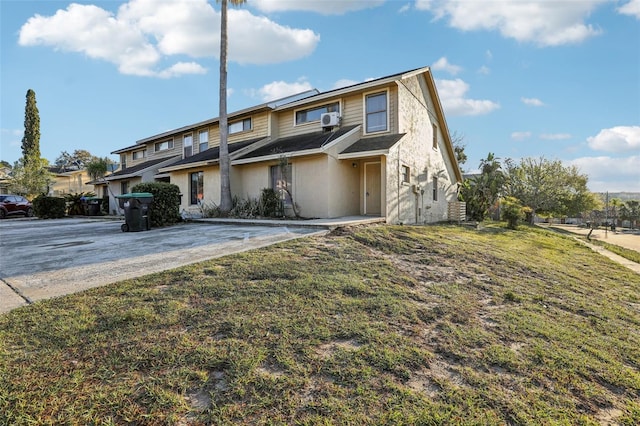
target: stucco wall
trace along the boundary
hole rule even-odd
[[[399,132],[407,134],[391,151],[387,160],[387,196],[389,200],[387,221],[391,223],[426,223],[446,220],[448,201],[455,200],[457,188],[450,161],[444,159],[447,155],[441,130],[443,126],[437,120],[435,113],[428,109],[430,103],[428,89],[421,75],[403,80],[398,86],[399,120]],[[411,175],[409,183],[403,183],[401,178],[402,166],[409,166]],[[433,137],[432,122],[438,126],[438,149],[433,149]],[[438,176],[438,201],[433,200],[433,176]]]

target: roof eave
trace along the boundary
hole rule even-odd
[[[305,156],[310,155],[324,154],[323,150],[320,148],[297,151],[285,152],[263,156],[248,158],[244,159],[242,158],[231,161],[231,165],[238,165],[278,160],[284,157],[288,158]]]
[[[382,150],[364,151],[349,153],[342,154],[338,154],[338,159],[341,160],[361,158],[368,157],[383,156],[387,156],[389,153],[389,149],[384,149]]]

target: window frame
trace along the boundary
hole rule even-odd
[[[193,155],[193,135],[194,134],[191,133],[183,135],[183,158],[185,158],[189,157]]]
[[[157,142],[154,145],[154,152],[158,152],[170,150],[174,148],[174,140],[172,139],[168,139],[163,141]],[[166,148],[162,148],[165,143],[167,146]]]
[[[390,132],[390,93],[388,88],[386,89],[369,92],[363,94],[363,114],[364,130],[364,134],[370,134],[386,132]],[[368,99],[377,96],[383,95],[384,93],[385,99],[385,110],[378,110],[371,112],[368,111],[367,104]],[[369,117],[374,114],[378,114],[382,112],[386,113],[385,114],[385,124],[383,129],[370,130],[369,121]]]
[[[138,151],[133,151],[132,156],[132,160],[135,161],[146,158],[147,154],[146,155],[147,152],[146,147],[145,149],[137,150]]]
[[[438,150],[438,126],[434,123],[432,123],[432,133],[433,131],[432,140],[432,147],[434,150]]]
[[[130,190],[129,183],[129,181],[128,180],[124,180],[120,182],[120,195],[128,194]]]
[[[253,129],[252,124],[252,117],[248,117],[240,120],[237,120],[228,124],[228,135],[237,134],[239,133],[251,131]],[[235,125],[240,125],[242,128],[239,130],[232,130],[232,126],[234,126]],[[248,129],[246,126],[247,122],[248,124]]]
[[[269,172],[270,188],[278,194],[282,202],[284,207],[291,207],[293,204],[292,198],[293,194],[292,173],[293,169],[291,163],[287,163],[285,175],[286,179],[283,178],[282,173],[282,164],[271,165],[269,168]],[[284,186],[279,185],[284,180]],[[287,191],[284,190],[286,187]]]
[[[322,104],[312,107],[305,108],[294,110],[293,115],[294,126],[300,126],[312,123],[320,122],[321,115],[324,113],[335,112],[341,114],[342,107],[340,99],[336,101]],[[315,113],[319,113],[316,119],[314,114],[310,120],[306,118],[310,112]],[[305,117],[304,121],[298,119],[300,113],[305,113]]]
[[[438,178],[437,176],[433,176],[433,191],[432,193],[433,201],[438,201]]]
[[[189,187],[190,201],[190,205],[198,205],[204,198],[204,175],[203,171],[198,171],[189,173]],[[196,185],[194,188],[194,176],[196,179],[195,181]]]
[[[208,149],[209,137],[209,131],[208,129],[204,129],[199,131],[199,137],[198,141],[199,143],[198,147],[200,153]],[[204,134],[206,134],[206,139],[203,143],[202,136]],[[205,147],[203,150],[203,145],[205,145]]]
[[[401,167],[400,171],[401,181],[403,184],[410,184],[411,180],[411,170],[409,166],[402,164]]]

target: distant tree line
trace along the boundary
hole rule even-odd
[[[588,176],[580,173],[576,166],[565,166],[558,160],[550,160],[543,157],[537,158],[525,158],[516,163],[512,158],[502,161],[490,152],[479,164],[480,173],[466,178],[460,190],[460,199],[466,202],[467,212],[471,219],[481,221],[498,212],[500,206],[504,204],[506,214],[511,215],[510,219],[521,216],[532,224],[536,216],[561,217],[582,217],[589,212],[602,208],[603,204],[599,196],[589,191],[587,187]],[[634,216],[629,212],[639,210],[632,201],[630,206],[625,203],[625,217]],[[514,224],[514,220],[509,220],[510,224]]]

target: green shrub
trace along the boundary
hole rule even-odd
[[[40,195],[32,201],[35,216],[36,216],[42,219],[53,218],[61,218],[65,216],[66,206],[65,199],[60,197],[51,197],[44,195]]]
[[[278,193],[274,190],[269,188],[264,188],[261,194],[259,206],[259,214],[264,217],[280,217],[284,216],[283,203],[281,198]]]
[[[67,214],[71,216],[72,215],[87,215],[86,207],[86,203],[83,199],[89,197],[94,197],[96,193],[90,192],[79,192],[81,193],[67,194],[64,197],[66,202]]]
[[[153,194],[153,202],[150,208],[151,224],[152,227],[158,227],[167,226],[178,222],[181,220],[179,208],[180,208],[180,190],[178,186],[173,184],[161,182],[149,182],[137,184],[130,190],[134,193],[145,192]]]
[[[531,209],[523,206],[519,200],[513,197],[505,197],[501,202],[501,211],[502,219],[507,221],[509,229],[516,229],[517,227],[518,221],[525,219],[527,213],[532,211]]]

